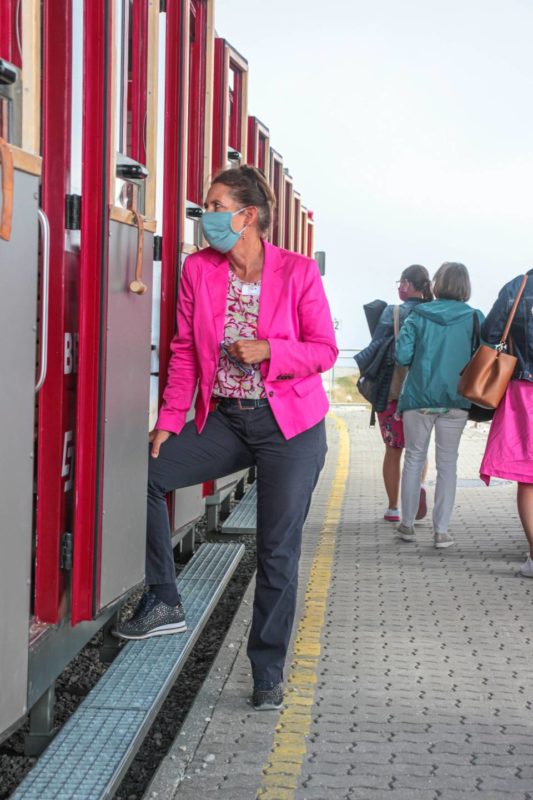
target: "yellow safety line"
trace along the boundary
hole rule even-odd
[[[311,725],[318,666],[321,653],[321,635],[324,623],[332,570],[337,530],[341,515],[349,468],[349,436],[345,423],[338,417],[332,414],[339,436],[339,445],[337,465],[323,525],[321,530],[305,596],[304,610],[297,632],[285,701],[276,730],[271,751],[263,771],[262,781],[256,796],[262,800],[293,800],[297,788],[306,751],[306,741]]]

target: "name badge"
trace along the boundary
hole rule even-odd
[[[254,284],[243,284],[241,290],[242,295],[247,296],[258,297],[260,296],[261,286]]]

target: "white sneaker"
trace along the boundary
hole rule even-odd
[[[407,526],[402,523],[400,523],[397,528],[397,532],[400,538],[405,541],[410,542],[415,541],[415,531],[413,526]]]
[[[394,522],[400,522],[401,517],[400,514],[400,510],[397,508],[386,508],[384,515],[384,520]]]
[[[454,540],[449,533],[434,533],[434,544],[435,548],[440,549],[447,548],[455,544]]]
[[[529,555],[524,564],[520,568],[520,572],[522,576],[527,577],[533,578],[533,560]]]

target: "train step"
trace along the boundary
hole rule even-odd
[[[184,634],[151,638],[143,641],[132,641],[125,645],[105,674],[61,730],[12,796],[12,800],[99,800],[112,797],[202,630],[244,553],[244,545],[229,543],[209,543],[201,546],[180,575],[178,585],[187,619],[188,629]]]
[[[257,485],[255,481],[244,496],[221,526],[221,533],[226,534],[255,534],[257,522]]]

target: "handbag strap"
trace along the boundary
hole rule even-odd
[[[473,325],[472,332],[471,351],[472,355],[474,354],[480,345],[481,342],[479,316],[475,310],[473,313]]]
[[[508,316],[507,320],[502,336],[500,344],[500,348],[504,347],[510,331],[511,325],[513,320],[520,300],[523,292],[528,280],[528,276],[526,273],[523,277],[512,307]]]

